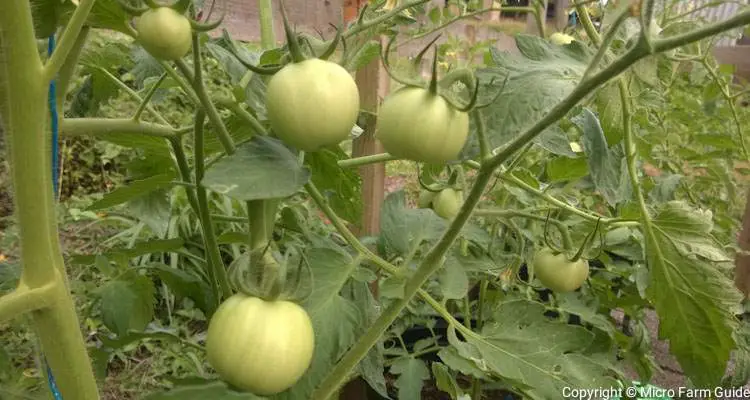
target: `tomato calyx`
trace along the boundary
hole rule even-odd
[[[286,46],[288,53],[283,56],[281,64],[273,64],[262,66],[255,65],[244,57],[239,51],[226,29],[223,32],[223,36],[228,45],[229,52],[245,67],[255,73],[262,75],[272,75],[278,72],[289,63],[300,63],[311,58],[317,58],[323,60],[328,60],[334,53],[339,43],[343,41],[342,36],[342,28],[331,24],[335,28],[336,34],[330,43],[326,42],[318,43],[317,39],[305,34],[296,34],[289,23],[287,13],[283,1],[279,1],[283,24],[287,43]],[[307,47],[310,53],[308,56],[303,50],[303,44]]]
[[[270,245],[265,248],[260,248],[243,254],[232,262],[229,268],[229,281],[235,287],[237,291],[251,297],[256,297],[268,302],[281,301],[304,302],[312,292],[312,272],[308,261],[303,252],[296,255],[294,250],[290,249],[283,255],[277,252],[269,251]],[[292,267],[291,259],[295,256],[299,256],[299,261],[297,265]]]
[[[389,55],[394,42],[395,42],[397,35],[393,35],[386,46],[382,51],[381,56],[385,71],[391,78],[407,87],[412,87],[425,88],[434,96],[440,96],[455,109],[462,112],[467,112],[475,107],[478,98],[479,80],[471,70],[463,68],[449,72],[446,76],[441,79],[438,76],[438,68],[437,47],[433,53],[430,81],[426,85],[421,80],[400,76],[392,70],[389,60]],[[469,89],[470,94],[468,102],[462,104],[447,93],[445,92],[455,84],[461,82]],[[423,58],[426,53],[441,36],[437,35],[417,54],[411,64],[414,71],[418,71]]]

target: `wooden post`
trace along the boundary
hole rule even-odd
[[[385,178],[385,164],[379,163],[360,167],[359,171],[362,181],[363,216],[360,225],[352,230],[357,235],[375,235],[379,234],[381,206],[384,200]],[[389,85],[389,79],[382,67],[379,58],[356,72],[356,80],[360,95],[360,108],[376,114],[382,97],[386,95]],[[352,144],[352,157],[357,157],[381,153],[384,151],[381,145],[374,136],[376,124],[376,117],[368,117],[361,127],[364,131]],[[369,389],[367,384],[361,377],[348,383],[340,393],[340,400],[367,400]],[[347,23],[357,18],[360,9],[368,0],[344,0],[344,16]],[[376,280],[370,288],[375,298],[378,299],[378,286]],[[385,39],[381,37],[381,45],[386,46]]]
[[[746,299],[750,296],[750,256],[740,254],[736,256],[735,267],[735,274],[734,279],[736,287],[744,294]],[[746,204],[742,224],[742,228],[738,238],[738,245],[741,250],[750,250],[750,189],[746,199]]]

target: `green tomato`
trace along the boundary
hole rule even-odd
[[[588,278],[589,272],[589,266],[588,261],[584,259],[580,259],[574,262],[570,262],[564,253],[555,254],[551,248],[547,247],[543,247],[535,255],[532,262],[533,269],[536,276],[544,286],[553,291],[562,293],[574,291],[581,287],[584,281]]]
[[[142,14],[136,23],[137,40],[146,51],[154,57],[161,60],[172,61],[181,59],[187,54],[192,45],[192,29],[188,18],[171,8],[167,7],[161,7],[150,9]]]
[[[349,71],[336,63],[314,58],[302,62],[289,64],[272,76],[267,88],[266,105],[269,122],[276,135],[283,141],[299,150],[310,152],[318,150],[323,147],[337,144],[349,138],[352,129],[358,117],[360,100],[357,86]]]
[[[458,213],[463,203],[463,197],[462,192],[451,188],[446,188],[438,193],[432,201],[433,210],[441,217],[445,219],[452,220]]]
[[[418,207],[424,209],[432,207],[432,203],[437,193],[422,189],[424,190],[420,191],[417,203]]]
[[[293,386],[302,376],[311,364],[315,343],[313,327],[310,318],[305,310],[297,304],[287,301],[266,301],[262,299],[241,294],[235,294],[220,305],[210,321],[206,340],[206,350],[209,363],[225,381],[238,388],[259,395],[267,396],[279,393]]]
[[[557,45],[563,45],[572,43],[575,39],[574,37],[563,33],[557,32],[550,34],[549,40],[553,43]]]
[[[376,136],[387,152],[398,158],[427,163],[442,164],[457,159],[468,137],[469,129],[469,114],[456,109],[442,97],[431,93],[427,89],[416,87],[406,87],[398,90],[385,99],[378,115]]]

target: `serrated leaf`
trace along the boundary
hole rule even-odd
[[[583,178],[589,174],[589,169],[585,158],[578,158],[556,157],[547,161],[545,169],[548,179],[550,183],[558,182],[573,181]]]
[[[494,47],[490,49],[494,65],[477,71],[481,86],[489,88],[494,94],[502,87],[502,83],[508,78],[502,93],[485,111],[487,132],[490,146],[495,148],[506,144],[543,117],[553,107],[573,90],[585,71],[590,55],[583,45],[555,46],[543,38],[533,35],[520,34],[515,36],[517,46],[521,52],[521,56],[507,52],[501,52]],[[476,134],[471,134],[471,142],[476,144]]]
[[[498,304],[494,311],[492,321],[484,326],[480,334],[466,335],[466,342],[459,342],[451,328],[449,332],[449,339],[460,355],[484,370],[490,371],[508,381],[530,398],[542,400],[558,398],[564,387],[616,387],[617,382],[611,375],[615,369],[608,366],[608,360],[597,354],[592,355],[580,353],[592,343],[594,336],[583,327],[552,321],[544,316],[545,308],[542,304],[522,299],[517,299]]]
[[[135,199],[157,190],[173,186],[172,180],[176,177],[173,171],[168,172],[156,175],[143,179],[135,181],[126,186],[120,187],[109,193],[104,195],[103,198],[95,202],[86,209],[88,210],[99,210],[109,208]]]
[[[556,125],[547,129],[534,138],[533,142],[539,146],[553,154],[574,158],[578,155],[572,150],[569,137],[560,127]]]
[[[671,353],[676,357],[685,373],[697,387],[714,387],[720,383],[731,352],[735,345],[733,335],[737,325],[733,310],[743,298],[732,282],[717,266],[721,262],[732,262],[712,237],[712,215],[710,211],[695,210],[684,202],[672,201],[662,206],[652,220],[653,227],[647,241],[646,248],[647,260],[651,273],[647,294],[660,317],[659,336],[669,340]]]
[[[449,256],[444,264],[440,269],[438,274],[438,278],[440,285],[441,293],[444,299],[461,299],[465,297],[469,290],[469,278],[461,262],[454,257]]]
[[[276,396],[276,399],[294,400],[304,398],[310,398],[311,393],[327,374],[336,362],[355,341],[364,328],[364,317],[356,305],[339,294],[354,269],[359,266],[359,261],[331,243],[329,247],[317,247],[308,251],[307,255],[313,275],[314,287],[313,291],[303,304],[312,319],[315,335],[315,348],[312,363],[305,375],[290,389]]]
[[[355,224],[360,222],[363,208],[361,190],[362,180],[356,169],[338,167],[337,161],[348,158],[345,152],[336,146],[305,155],[305,163],[311,171],[312,181],[327,197],[329,204],[340,217]]]
[[[207,170],[201,185],[213,191],[241,201],[289,197],[294,194],[304,186],[310,179],[310,170],[300,165],[295,155],[280,141],[273,138],[261,136],[254,136],[252,140],[237,147],[236,152],[218,161]]]
[[[371,63],[373,60],[377,59],[381,52],[381,44],[376,41],[369,41],[362,45],[357,51],[346,63],[346,69],[350,71],[356,71]]]
[[[168,190],[156,190],[133,199],[128,204],[128,209],[130,214],[136,216],[138,220],[144,223],[155,233],[157,237],[163,237],[166,235],[171,213],[171,204]]]
[[[436,387],[443,392],[448,393],[451,399],[454,400],[458,399],[463,393],[462,389],[458,384],[453,376],[445,365],[434,361],[431,366],[433,376],[435,377]]]
[[[113,332],[119,336],[127,336],[129,330],[142,331],[153,318],[155,298],[155,289],[152,282],[148,277],[136,274],[134,271],[121,278],[109,282],[99,290],[101,314],[103,323]]]
[[[487,372],[481,369],[470,359],[465,358],[460,355],[456,347],[444,347],[438,353],[438,355],[442,361],[444,363],[451,369],[459,372],[465,375],[471,376],[482,379],[490,380],[491,378]]]
[[[198,308],[202,310],[207,316],[211,316],[217,305],[211,289],[209,285],[199,277],[179,269],[162,264],[149,264],[148,269],[160,279],[174,293],[178,300],[186,297],[192,299]]]
[[[387,196],[381,209],[380,235],[379,239],[388,251],[394,251],[400,254],[407,254],[410,248],[424,241],[433,241],[439,239],[447,227],[448,222],[438,216],[430,209],[410,209],[406,207],[406,196],[404,190],[397,190]],[[462,232],[465,238],[481,243],[487,243],[489,239],[487,232],[473,224],[467,223]]]
[[[597,116],[591,110],[584,108],[582,112],[571,120],[583,131],[583,143],[590,174],[597,190],[609,204],[613,206],[624,200],[628,199],[630,194],[627,174],[623,173],[626,163],[623,155],[610,150]]]
[[[430,371],[422,360],[410,357],[398,360],[391,365],[390,370],[391,373],[398,376],[394,385],[398,388],[398,400],[418,400],[422,398],[421,393],[424,385],[424,381],[430,378]]]

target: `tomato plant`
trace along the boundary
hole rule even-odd
[[[165,60],[177,60],[182,58],[187,54],[191,47],[192,43],[192,29],[188,18],[181,14],[177,11],[169,7],[160,7],[144,12],[138,19],[136,23],[137,37],[140,44],[153,56],[158,59]]]
[[[742,317],[748,282],[732,282],[733,265],[742,265],[744,239],[735,245],[747,194],[748,127],[747,88],[713,51],[718,33],[737,35],[750,23],[750,10],[729,8],[725,18],[702,20],[680,0],[606,3],[596,17],[577,3],[578,23],[548,36],[543,2],[504,7],[498,23],[479,2],[373,1],[355,12],[347,8],[345,24],[316,37],[310,21],[295,21],[306,29],[292,29],[285,10],[293,1],[258,0],[260,43],[238,42],[234,23],[220,27],[224,11],[211,1],[98,0],[56,1],[7,1],[0,16],[0,110],[5,152],[0,192],[0,210],[13,209],[14,216],[0,215],[0,316],[1,358],[10,360],[0,372],[2,396],[47,394],[63,399],[98,400],[106,393],[118,399],[231,398],[282,400],[347,398],[346,384],[359,379],[382,398],[419,399],[440,391],[453,400],[469,398],[557,399],[569,388],[610,388],[658,378],[662,339],[694,387],[738,388],[750,379],[750,331]],[[483,32],[494,26],[505,32],[507,12],[530,15],[538,24],[538,34],[520,33],[494,40]],[[100,146],[100,163],[71,163],[71,157],[94,157],[69,146],[71,138],[84,138]],[[110,177],[76,198],[60,187],[76,185],[92,175]],[[391,82],[379,93],[366,77],[380,66]],[[276,39],[273,27],[276,7],[284,27],[283,45]],[[378,178],[385,162],[391,167],[384,186]],[[715,1],[704,8],[738,6],[730,1]],[[2,193],[13,193],[13,207],[6,207]],[[573,257],[572,243],[585,243]],[[24,367],[39,364],[40,374]]]
[[[315,342],[312,324],[306,311],[295,303],[282,300],[267,301],[260,298],[237,294],[221,304],[211,319],[207,333],[206,344],[206,352],[208,361],[226,381],[242,389],[261,395],[272,395],[288,389],[302,376],[311,363]]]
[[[588,261],[584,259],[580,259],[572,261],[568,259],[568,256],[563,252],[558,253],[548,247],[544,247],[535,253],[532,264],[534,272],[536,276],[544,286],[554,291],[563,293],[578,290],[589,276],[589,268]]]

